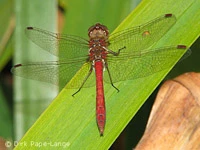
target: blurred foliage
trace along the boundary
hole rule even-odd
[[[8,140],[8,139],[12,139],[13,134],[12,131],[12,103],[11,98],[12,93],[11,88],[11,78],[8,67],[7,69],[6,66],[9,61],[10,61],[13,49],[11,39],[14,29],[15,23],[13,13],[13,1],[11,0],[1,0],[0,3],[0,54],[0,123],[0,137],[1,137]]]
[[[32,62],[39,62],[47,60],[56,60],[54,56],[44,51],[36,45],[26,37],[25,32],[26,27],[30,26],[37,27],[52,31],[56,31],[57,25],[57,0],[51,0],[44,2],[39,1],[41,0],[16,0],[15,5],[16,24],[16,28],[14,37],[15,43],[14,48],[15,46],[14,57],[14,65],[23,63]],[[30,80],[15,76],[14,77],[14,132],[15,140],[19,141],[40,115],[49,104],[54,97],[56,96],[57,92],[57,86],[47,84],[40,82]]]
[[[15,24],[15,20],[13,14],[13,4],[12,6],[13,2],[12,0],[1,0],[0,3],[0,20],[1,18],[0,27],[1,25],[0,32],[0,72],[3,68],[8,62],[11,57],[12,51],[12,47],[10,44],[8,47],[9,42],[11,41],[11,37],[13,33]]]

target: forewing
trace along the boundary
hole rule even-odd
[[[134,51],[141,51],[146,49],[153,45],[156,42],[175,24],[176,20],[175,16],[171,14],[167,14],[163,16],[161,16],[143,25],[132,28],[127,29],[120,32],[115,33],[111,35],[110,34],[109,40],[110,46],[109,44],[108,49],[116,52],[120,49],[126,53],[128,53]]]
[[[88,44],[87,40],[77,36],[67,35],[56,33],[54,33],[44,30],[34,27],[27,27],[25,31],[27,37],[37,45],[43,49],[49,52],[54,55],[59,56],[60,59],[64,58],[65,59],[78,58],[76,57],[87,55],[88,53]]]

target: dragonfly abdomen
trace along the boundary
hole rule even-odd
[[[105,100],[104,95],[103,78],[103,68],[104,64],[103,63],[105,62],[101,61],[96,61],[95,64],[96,83],[96,94],[97,92],[96,97],[96,117],[97,123],[101,137],[103,135],[105,124],[106,119],[106,115]]]

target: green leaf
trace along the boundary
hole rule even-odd
[[[58,149],[68,148],[71,149],[108,149],[117,137],[122,131],[151,93],[173,66],[170,68],[144,78],[140,78],[136,80],[126,81],[115,84],[120,90],[119,94],[111,85],[105,85],[105,95],[107,112],[106,125],[103,137],[100,137],[95,118],[95,87],[82,89],[75,97],[70,96],[77,90],[67,89],[63,89],[50,105],[26,134],[22,139],[21,142],[25,142],[28,144],[27,149],[38,149],[39,146],[45,149],[53,148]],[[199,25],[200,15],[200,1],[192,0],[191,1],[185,0],[177,0],[176,3],[172,0],[165,1],[161,0],[146,0],[141,3],[122,23],[115,31],[117,32],[126,28],[142,24],[166,13],[173,13],[177,18],[177,23],[165,34],[161,40],[156,43],[152,48],[157,48],[165,46],[183,44],[189,46],[198,38],[200,31]],[[178,61],[178,57],[176,60],[168,60],[174,62],[174,64]],[[21,149],[20,144],[15,149]]]

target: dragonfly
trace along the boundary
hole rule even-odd
[[[58,83],[60,87],[73,88],[78,90],[72,96],[78,93],[82,88],[94,86],[96,82],[96,119],[98,128],[101,136],[103,137],[106,120],[106,112],[104,90],[104,83],[108,83],[118,91],[120,90],[113,84],[116,82],[146,77],[170,67],[174,64],[168,60],[177,58],[188,48],[184,45],[168,46],[157,48],[151,48],[156,42],[160,40],[176,22],[176,17],[172,14],[166,14],[139,26],[129,28],[109,35],[109,29],[104,24],[97,23],[89,28],[88,31],[89,40],[77,36],[64,34],[54,33],[34,27],[27,27],[25,33],[30,40],[43,49],[52,54],[59,57],[59,61],[49,61],[25,63],[15,65],[12,69],[12,73],[18,76],[50,83],[58,85]]]

